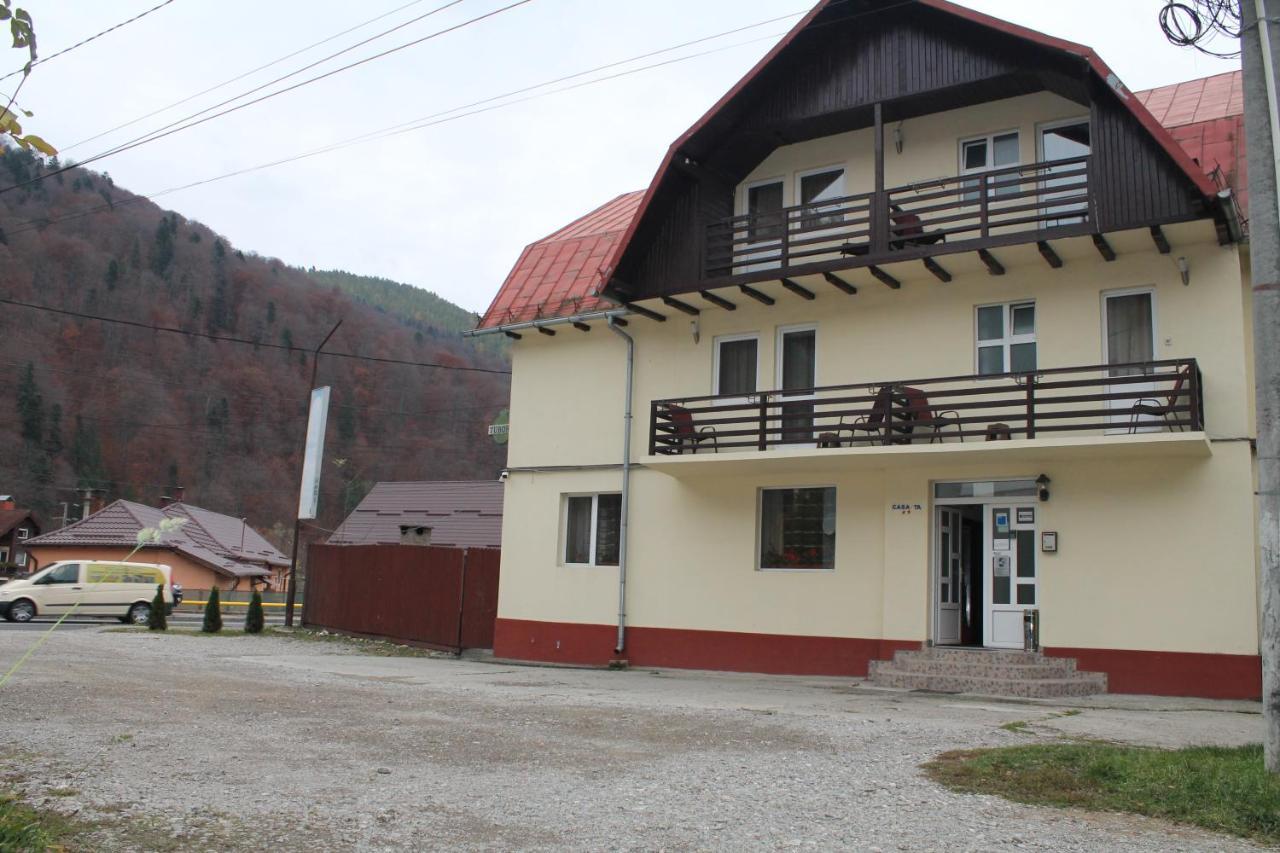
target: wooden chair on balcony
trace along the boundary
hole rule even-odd
[[[1186,388],[1190,381],[1192,366],[1188,365],[1178,371],[1173,386],[1167,396],[1156,398],[1139,398],[1134,402],[1130,412],[1129,434],[1135,434],[1141,426],[1140,417],[1144,416],[1161,418],[1169,431],[1184,431],[1184,427],[1177,417],[1181,398],[1188,394]]]
[[[669,402],[659,413],[660,417],[664,415],[674,428],[669,434],[670,438],[668,446],[674,449],[674,453],[683,454],[686,449],[695,455],[702,442],[710,441],[714,452],[718,452],[718,438],[714,426],[707,425],[700,428],[696,426],[692,415],[685,407]]]
[[[918,214],[907,212],[900,205],[891,205],[891,234],[890,247],[894,250],[900,250],[909,246],[917,246],[930,245],[940,242],[945,242],[946,234],[939,232],[926,232],[923,227],[923,222]]]
[[[963,426],[960,422],[959,412],[955,410],[934,410],[922,390],[912,387],[902,387],[900,392],[903,403],[900,410],[902,420],[910,422],[909,432],[918,426],[929,431],[929,443],[944,443],[945,437],[942,431],[945,427],[952,426],[959,432],[960,441],[964,442]],[[907,438],[907,443],[913,439]]]

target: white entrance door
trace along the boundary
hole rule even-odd
[[[1111,377],[1140,377],[1150,373],[1152,368],[1143,366],[1154,360],[1156,338],[1154,294],[1151,290],[1110,292],[1103,295],[1103,311],[1105,358]],[[1114,413],[1108,418],[1114,432],[1153,431],[1163,429],[1163,420],[1157,416],[1143,415],[1134,416],[1133,409],[1139,399],[1150,398],[1154,395],[1155,383],[1133,380],[1108,386],[1109,393],[1125,395],[1108,401],[1108,406]]]
[[[1023,615],[1025,610],[1038,606],[1038,586],[1035,543],[1037,503],[990,503],[984,507],[984,594],[987,613],[983,623],[984,645],[989,647],[1023,648]]]
[[[961,643],[961,625],[963,576],[962,547],[962,516],[958,509],[947,507],[937,507],[937,565],[935,599],[938,607],[937,620],[936,643],[940,645],[952,645]]]

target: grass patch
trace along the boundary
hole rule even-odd
[[[1024,734],[1030,733],[1029,729],[1030,723],[1024,720],[1008,721],[1000,725],[999,728],[1013,733]]]
[[[950,752],[923,766],[928,776],[954,790],[969,793],[992,794],[1028,804],[1136,813],[1274,844],[1280,843],[1280,779],[1265,772],[1261,745],[1234,748],[1200,747],[1174,751],[1098,744],[1047,744]]]
[[[26,805],[13,795],[0,793],[0,851],[43,851],[62,848],[85,829],[80,823],[51,810],[39,810]]]

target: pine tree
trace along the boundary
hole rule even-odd
[[[173,261],[174,255],[173,231],[167,218],[161,220],[156,230],[153,247],[150,259],[150,269],[158,276],[163,277]]]
[[[51,457],[55,457],[63,451],[62,427],[61,422],[62,409],[60,404],[53,404],[49,410],[44,442],[45,452]]]
[[[40,445],[43,434],[43,402],[34,375],[33,363],[28,362],[17,389],[17,405],[21,426],[21,437],[32,445]]]
[[[148,621],[148,630],[161,631],[167,630],[167,620],[165,610],[165,603],[163,593],[163,584],[158,584],[155,596],[152,601]]]
[[[119,280],[120,272],[120,266],[117,260],[113,258],[109,261],[104,278],[105,283],[108,290],[114,290]]]
[[[85,424],[81,417],[77,415],[71,450],[71,463],[78,480],[78,486],[100,484],[105,478],[100,444],[96,432]]]
[[[265,623],[261,594],[259,590],[254,589],[246,614],[244,628],[245,633],[258,634],[263,632]]]
[[[202,632],[207,633],[218,633],[222,628],[222,620],[220,608],[219,591],[217,587],[213,586],[210,591],[205,605],[203,617]]]

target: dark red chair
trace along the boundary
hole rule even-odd
[[[718,440],[714,426],[704,426],[699,428],[695,425],[692,414],[685,408],[677,404],[665,404],[665,413],[674,430],[670,433],[672,440],[669,445],[675,448],[675,453],[683,454],[687,448],[695,455],[702,441],[710,441],[714,452],[718,452]]]
[[[1162,418],[1169,431],[1185,431],[1177,417],[1180,413],[1176,411],[1180,398],[1187,395],[1186,387],[1190,380],[1191,365],[1187,365],[1178,371],[1174,384],[1167,396],[1160,398],[1140,398],[1134,402],[1130,414],[1130,434],[1136,433],[1140,426],[1139,417],[1144,415]]]

